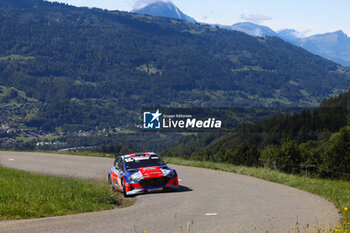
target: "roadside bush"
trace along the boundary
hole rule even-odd
[[[319,171],[322,177],[343,178],[350,180],[350,127],[349,126],[342,128],[339,132],[332,135],[327,143],[323,147],[324,151],[321,155],[321,162],[319,166]]]
[[[275,147],[271,148],[271,147],[264,150],[263,151],[261,157],[261,163],[266,167],[272,169],[283,171],[289,173],[297,173],[300,171],[301,153],[298,146],[295,141],[286,141],[288,142],[284,142],[280,148]]]
[[[235,165],[254,166],[258,166],[260,163],[259,159],[260,157],[260,153],[256,146],[254,146],[250,147],[248,143],[249,142],[243,142],[234,150],[229,148],[223,151],[223,149],[220,150],[217,156],[218,157],[218,161],[223,162],[228,162]]]

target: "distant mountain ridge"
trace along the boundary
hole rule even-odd
[[[186,21],[192,23],[196,23],[196,20],[189,16],[185,14],[171,2],[169,1],[156,1],[156,2],[149,4],[144,7],[140,9],[134,10],[131,12],[139,14],[149,15],[157,17],[165,17],[177,19]]]
[[[344,66],[350,66],[350,38],[341,30],[333,32],[323,34],[319,34],[308,37],[302,37],[301,33],[293,29],[284,29],[277,32],[266,26],[256,24],[248,22],[240,22],[242,23],[237,23],[231,26],[220,26],[223,28],[231,30],[235,30],[240,31],[252,36],[257,36],[261,37],[268,36],[275,36],[280,38],[293,44],[301,47],[313,53],[336,62]]]
[[[242,23],[237,23],[231,26],[221,26],[221,27],[229,30],[233,30],[240,31],[252,36],[278,36],[278,34],[270,28],[266,26],[263,26],[259,25],[249,22],[240,22]]]
[[[313,53],[337,62],[345,66],[350,66],[350,38],[342,31],[336,31],[336,32],[321,34],[312,36],[307,38],[303,38],[296,40],[294,44],[298,45],[304,48]]]
[[[315,54],[336,62],[344,66],[350,66],[350,39],[344,32],[340,31],[316,35],[304,38],[303,39],[302,34],[293,29],[284,29],[277,32],[266,26],[256,24],[249,22],[240,22],[229,26],[223,25],[216,25],[222,28],[229,30],[233,30],[240,31],[252,36],[258,37],[273,36],[278,37],[297,46],[301,47]],[[182,20],[196,24],[196,20],[185,14],[170,1],[156,1],[140,9],[133,11],[133,13],[149,15],[159,17],[167,17]]]

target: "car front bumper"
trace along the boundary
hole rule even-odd
[[[166,190],[175,190],[179,189],[178,181],[178,177],[176,177],[171,179],[170,179],[165,186],[161,186],[149,187],[145,188],[140,185],[139,183],[131,182],[130,183],[128,182],[125,183],[126,195],[134,195],[149,192],[154,192]]]

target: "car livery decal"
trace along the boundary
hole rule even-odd
[[[139,170],[144,178],[146,179],[149,178],[155,178],[164,176],[162,171],[161,170],[158,166],[155,166],[153,167],[139,168]]]
[[[112,181],[113,179],[116,183],[118,180],[118,176],[113,172],[111,172],[111,175]]]

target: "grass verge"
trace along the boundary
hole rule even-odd
[[[115,154],[104,153],[102,152],[84,151],[75,152],[71,151],[58,151],[40,150],[10,150],[12,149],[6,150],[0,149],[0,151],[19,152],[26,152],[41,153],[60,154],[72,155],[85,156],[96,157],[115,158]]]
[[[235,166],[230,164],[209,162],[207,161],[201,161],[187,160],[182,158],[168,157],[164,157],[163,159],[173,164],[188,166],[205,168],[230,172],[254,177],[273,182],[286,185],[292,187],[312,193],[322,197],[333,203],[338,209],[342,216],[342,226],[335,226],[334,232],[339,232],[350,233],[350,182],[338,180],[319,179],[287,174],[269,169],[265,168],[259,168],[239,166]]]
[[[48,153],[60,154],[75,155],[85,156],[98,157],[115,158],[115,155],[113,154],[104,153],[100,152],[96,152],[84,151],[79,152],[61,151],[57,152],[49,151],[40,151],[39,152]],[[38,151],[32,151],[34,152],[38,152]]]
[[[0,220],[8,220],[46,217],[66,215],[88,212],[112,209],[116,207],[125,207],[132,204],[132,200],[128,199],[123,199],[120,194],[110,191],[107,185],[103,183],[93,183],[76,179],[63,178],[39,175],[8,168],[0,167]]]

